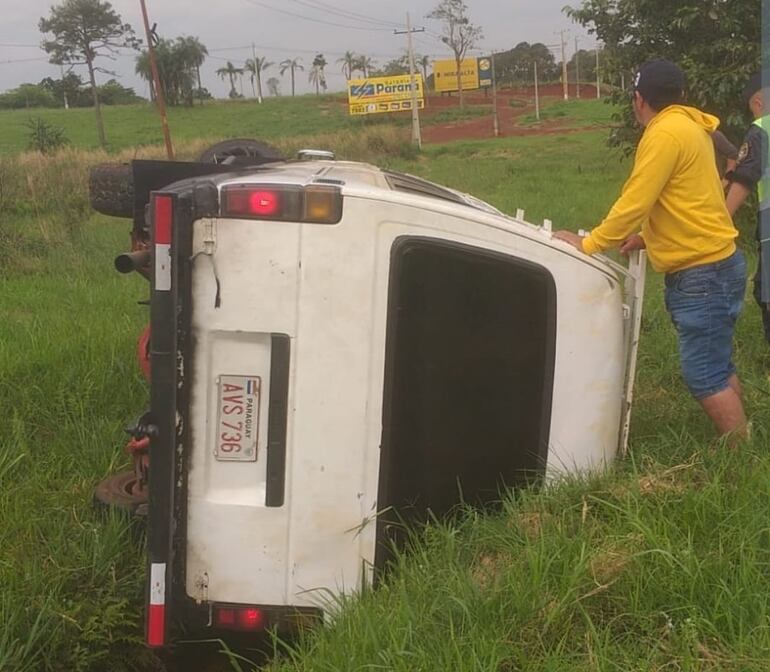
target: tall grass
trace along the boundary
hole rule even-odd
[[[769,356],[756,311],[749,304],[739,326],[737,360],[755,430],[753,444],[733,453],[715,442],[703,415],[680,382],[673,330],[662,306],[660,278],[652,276],[647,296],[630,457],[606,474],[510,495],[496,517],[463,510],[453,521],[415,532],[410,552],[401,557],[379,591],[340,598],[334,621],[286,649],[274,670],[492,670],[499,672],[546,670],[769,670],[770,460],[765,450],[770,422]],[[111,258],[127,244],[127,222],[91,216],[86,203],[86,167],[109,158],[103,153],[68,150],[51,158],[29,155],[0,160],[0,504],[0,670],[147,670],[156,665],[142,646],[143,544],[123,517],[96,513],[90,503],[95,482],[127,464],[122,426],[146,407],[146,389],[134,363],[135,338],[145,321],[146,284],[140,278],[116,276]],[[591,228],[607,210],[628,169],[604,148],[602,133],[465,143],[429,148],[415,159],[402,131],[377,128],[355,137],[345,133],[282,141],[286,152],[307,145],[337,150],[341,156],[383,162],[472,193],[509,212],[523,206],[533,222],[549,217],[558,228]],[[180,156],[192,157],[214,139],[180,145]],[[137,156],[162,157],[161,148],[137,150]],[[751,234],[745,227],[742,241],[753,259]]]

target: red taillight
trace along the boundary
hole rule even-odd
[[[172,232],[173,210],[173,201],[171,196],[163,195],[155,195],[154,200],[154,213],[153,221],[155,233],[155,244],[171,244]]]
[[[301,187],[294,185],[238,185],[225,185],[222,190],[221,207],[221,216],[228,217],[326,224],[333,224],[339,222],[342,216],[342,195],[339,188],[320,185]]]
[[[248,631],[259,631],[264,629],[265,625],[265,620],[264,613],[259,609],[252,607],[216,607],[214,623],[216,627],[229,630]]]
[[[279,192],[273,191],[253,191],[249,197],[249,212],[260,217],[266,217],[273,216],[279,213],[281,209],[280,204],[280,196]]]

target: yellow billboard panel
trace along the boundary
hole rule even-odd
[[[411,75],[400,75],[387,77],[375,77],[348,81],[349,110],[351,115],[373,114],[387,112],[403,111],[412,109]],[[415,75],[415,85],[419,108],[424,107],[424,84],[421,75]]]
[[[361,104],[351,103],[349,106],[349,113],[353,116],[404,111],[410,111],[412,108],[412,100],[403,100],[401,101],[396,101],[376,103],[365,103]],[[424,109],[424,99],[420,98],[418,101],[418,109]]]
[[[449,60],[433,61],[433,68],[435,87],[436,92],[454,92],[458,91],[457,79],[457,68],[455,59]],[[479,76],[479,65],[478,58],[467,58],[462,61],[460,70],[462,86],[463,90],[475,90],[480,87]]]

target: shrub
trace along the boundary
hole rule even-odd
[[[28,119],[26,125],[29,130],[29,137],[28,148],[33,151],[37,151],[46,154],[50,154],[70,143],[66,137],[63,129],[48,122],[38,117]]]

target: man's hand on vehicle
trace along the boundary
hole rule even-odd
[[[583,236],[570,231],[560,230],[553,233],[553,237],[557,239],[568,243],[577,249],[582,252],[583,250],[582,244]]]
[[[638,250],[645,249],[646,245],[643,238],[638,234],[634,234],[625,240],[620,246],[619,250],[622,255],[627,256],[632,252]]]

